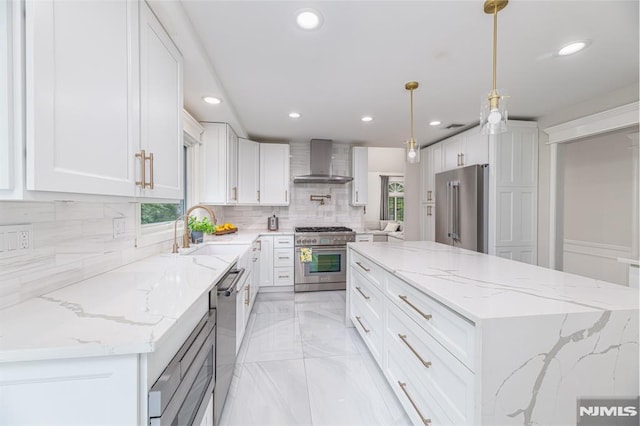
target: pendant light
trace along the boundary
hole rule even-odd
[[[410,139],[406,143],[406,158],[407,162],[412,164],[419,163],[420,159],[420,150],[418,145],[413,135],[413,90],[417,89],[420,84],[417,82],[413,81],[405,84],[405,89],[410,91]]]
[[[484,12],[487,14],[493,14],[494,21],[493,42],[493,87],[487,98],[488,104],[484,99],[482,102],[480,117],[480,123],[482,134],[485,135],[498,134],[507,131],[507,120],[508,116],[506,106],[506,98],[504,94],[500,95],[496,88],[497,47],[497,13],[508,5],[508,0],[486,0],[484,4]]]

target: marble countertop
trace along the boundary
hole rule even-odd
[[[639,290],[623,286],[536,266],[432,242],[418,241],[404,241],[392,244],[384,243],[348,243],[350,247],[430,296],[440,301],[474,322],[497,318],[617,310],[638,309]]]
[[[32,299],[0,311],[0,362],[153,352],[165,333],[201,298],[238,259],[238,255],[190,256],[178,254],[159,254]],[[255,233],[252,240],[249,235],[239,235],[233,242],[241,244],[253,241],[260,233]],[[228,244],[232,239],[225,239]]]

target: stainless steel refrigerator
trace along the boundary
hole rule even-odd
[[[473,165],[435,174],[436,191],[435,226],[435,238],[438,242],[480,252],[487,253],[488,245],[488,231],[487,227],[488,209],[488,165]]]

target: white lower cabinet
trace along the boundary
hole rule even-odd
[[[260,265],[260,287],[294,286],[294,246],[293,235],[264,235],[260,237],[261,244]]]
[[[475,423],[475,387],[477,383],[474,371],[475,357],[475,325],[435,300],[395,276],[350,248],[347,286],[348,318],[363,339],[414,425],[469,425]]]

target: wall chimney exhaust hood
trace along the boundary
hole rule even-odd
[[[344,184],[353,180],[353,177],[334,175],[332,169],[332,140],[320,139],[311,139],[310,146],[310,169],[311,173],[307,175],[295,176],[293,182],[296,183],[325,183]]]

